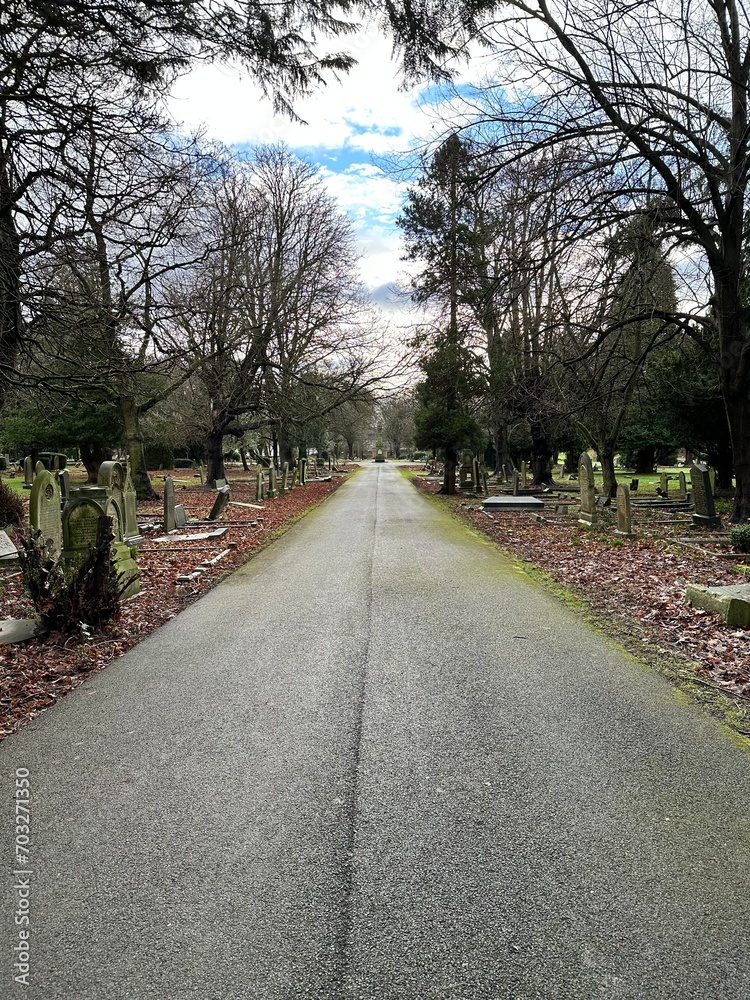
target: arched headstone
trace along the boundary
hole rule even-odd
[[[31,490],[29,512],[29,521],[32,527],[41,532],[43,538],[50,543],[51,551],[56,558],[62,549],[61,493],[59,483],[56,475],[43,468],[34,478]]]

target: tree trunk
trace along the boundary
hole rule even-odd
[[[224,435],[223,430],[212,429],[208,434],[206,440],[206,486],[215,487],[216,479],[226,479],[226,472],[223,459],[223,441]]]
[[[731,443],[728,436],[726,441],[719,444],[708,452],[708,464],[716,469],[716,485],[718,489],[732,490],[733,486],[733,475],[734,469]]]
[[[250,471],[245,450],[244,448],[240,446],[239,451],[240,456],[244,472],[249,473]]]
[[[495,452],[495,471],[496,475],[501,475],[506,466],[510,464],[510,458],[508,442],[508,428],[504,420],[496,423],[493,429],[493,436]]]
[[[730,518],[731,523],[746,523],[750,518],[750,400],[746,393],[724,396],[730,430],[736,486],[734,505]]]
[[[655,464],[656,452],[656,445],[650,445],[636,450],[634,472],[638,474],[645,475],[653,473]]]
[[[440,492],[446,495],[456,495],[457,450],[453,447],[446,447],[444,450],[444,477],[442,486]]]
[[[79,441],[79,449],[82,461],[87,472],[87,482],[93,484],[97,483],[99,469],[102,463],[111,459],[111,452],[104,449],[99,441],[95,440]]]
[[[154,499],[158,497],[153,487],[145,463],[143,447],[143,436],[140,429],[139,412],[133,396],[122,395],[118,398],[123,422],[125,446],[129,461],[132,480],[139,500]]]
[[[614,462],[614,450],[604,445],[601,449],[597,449],[598,456],[601,463],[603,479],[602,491],[605,496],[616,497],[617,493],[617,483]]]
[[[347,436],[346,441],[348,452],[348,460],[353,462],[355,450],[355,443],[354,438],[348,438]]]
[[[553,450],[551,442],[544,430],[538,425],[531,425],[532,447],[531,452],[532,486],[554,486],[551,464]]]
[[[21,340],[21,283],[20,244],[13,212],[15,198],[13,190],[14,183],[9,176],[5,141],[0,149],[0,358],[2,362],[0,369],[0,412],[4,404],[9,378],[19,352]]]

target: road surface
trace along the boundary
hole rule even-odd
[[[739,1000],[750,995],[750,760],[709,718],[677,698],[668,684],[590,630],[483,541],[418,495],[392,465],[372,465],[225,583],[1,746],[3,898],[0,997],[42,1000],[505,1000]],[[15,856],[14,793],[30,784],[29,874]],[[13,962],[28,951],[28,986]]]

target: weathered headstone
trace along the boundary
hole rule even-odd
[[[277,484],[276,470],[274,466],[272,465],[269,470],[269,475],[268,498],[276,498],[278,495],[276,482]]]
[[[291,489],[295,489],[298,484],[298,467],[299,466],[295,465],[292,471]]]
[[[623,483],[618,483],[616,500],[617,504],[617,527],[615,533],[622,537],[631,538],[635,537],[632,531],[632,513],[629,487]]]
[[[185,527],[187,523],[187,516],[184,504],[175,504],[174,512],[175,516],[175,527],[180,528]]]
[[[660,475],[660,490],[663,497],[668,497],[669,481],[668,475],[664,471]]]
[[[70,490],[70,474],[67,469],[59,471],[57,478],[60,487],[61,503],[63,507],[68,501]]]
[[[481,471],[481,467],[478,459],[474,456],[472,465],[474,489],[475,493],[483,493],[483,487]]]
[[[222,514],[226,506],[230,499],[230,490],[229,486],[225,486],[218,490],[211,510],[208,516],[208,520],[212,521],[218,519]]]
[[[43,539],[49,543],[51,552],[55,558],[60,554],[62,547],[61,497],[59,483],[56,475],[44,469],[34,477],[29,504],[29,521],[32,527],[41,532]]]
[[[259,467],[256,473],[256,502],[260,502],[265,499],[265,480],[263,470]]]
[[[526,462],[522,460],[521,465],[521,484],[524,489],[527,488],[528,483],[527,466]]]
[[[680,471],[678,474],[678,492],[677,494],[680,499],[684,500],[687,494],[687,490],[686,477],[684,471]]]
[[[34,468],[34,476],[42,472],[47,471],[46,467],[42,461],[38,460]]]
[[[115,542],[119,543],[124,541],[124,512],[120,504],[114,497],[110,496],[107,501],[105,509],[105,513],[111,520],[111,527]]]
[[[205,484],[206,473],[205,466],[203,461],[201,461],[199,467],[200,479],[201,485]]]
[[[581,507],[579,519],[579,523],[590,526],[597,522],[593,465],[587,452],[583,452],[579,459],[578,477],[580,492],[580,503]]]
[[[94,499],[82,498],[75,498],[67,505],[62,517],[64,555],[66,559],[81,558],[96,544],[99,518],[104,514],[102,506]]]
[[[97,484],[98,486],[107,490],[109,495],[116,500],[120,508],[124,508],[124,494],[125,470],[122,464],[116,461],[108,461],[102,463],[98,471]]]
[[[129,467],[127,467],[123,489],[124,529],[124,541],[129,545],[140,545],[143,541],[137,519],[137,493],[131,478]]]
[[[29,490],[32,488],[34,475],[34,468],[31,456],[26,456],[24,459],[24,481],[23,488]]]
[[[287,492],[288,488],[289,480],[289,466],[288,462],[284,462],[282,469],[282,475],[280,489],[280,494],[283,495]]]
[[[710,480],[709,470],[705,465],[694,464],[691,468],[691,489],[693,497],[694,511],[693,516],[693,525],[712,529],[721,527],[721,520],[716,514]]]
[[[164,493],[163,497],[164,503],[163,528],[164,532],[168,532],[175,529],[175,512],[174,514],[175,501],[174,482],[171,476],[165,478],[164,487]]]

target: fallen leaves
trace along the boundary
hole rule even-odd
[[[152,522],[138,555],[141,578],[141,593],[122,606],[118,621],[85,639],[64,641],[58,636],[0,647],[0,741],[49,706],[181,612],[255,552],[304,511],[320,503],[346,480],[343,474],[328,481],[313,480],[281,497],[266,501],[257,519],[248,517],[248,509],[227,505],[221,520],[208,527],[201,523],[200,531],[229,525],[229,531],[221,538],[164,547],[156,540],[164,537],[160,524],[164,509],[161,502],[138,504],[139,522]],[[0,618],[33,618],[33,609],[23,590],[18,572],[0,577]],[[215,493],[203,486],[176,486],[176,502],[184,504],[188,519],[206,519]],[[233,500],[255,503],[255,481],[245,481],[239,476],[229,481]],[[177,575],[192,573],[198,567],[202,571],[188,583],[177,583]]]

